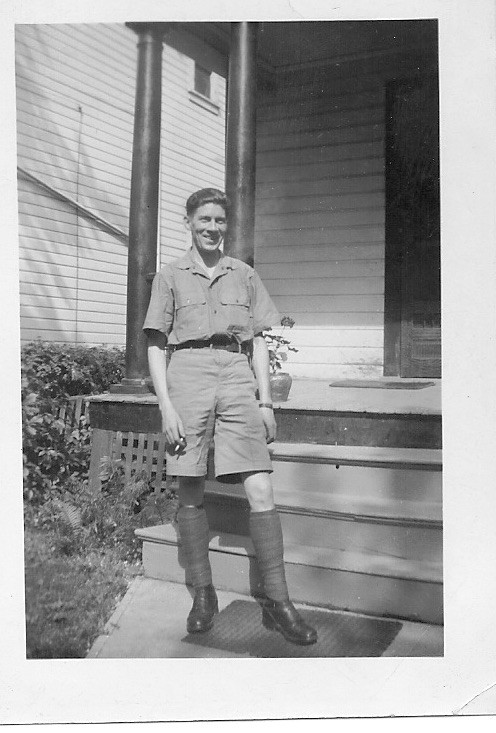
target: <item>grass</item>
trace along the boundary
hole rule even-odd
[[[108,549],[100,552],[93,550],[80,555],[65,555],[54,551],[56,538],[54,532],[27,528],[25,534],[25,556],[26,566],[25,577],[26,599],[26,655],[28,659],[44,658],[85,658],[93,642],[102,631],[110,615],[126,591],[132,578],[141,572],[141,565],[137,560],[133,563],[122,559],[118,550]]]
[[[140,544],[133,534],[136,527],[168,522],[173,519],[177,504],[174,498],[163,496],[159,502],[150,496],[138,512],[135,504],[122,500],[127,491],[115,491],[111,494],[94,496],[81,486],[75,504],[48,501],[40,507],[27,506],[25,512],[25,593],[26,615],[26,655],[28,659],[84,658],[128,588],[133,578],[142,573]],[[74,506],[82,507],[80,516]]]

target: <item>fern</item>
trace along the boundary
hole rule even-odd
[[[57,506],[59,510],[59,515],[62,522],[75,533],[79,531],[82,527],[82,514],[80,509],[66,501],[58,500],[57,502]]]

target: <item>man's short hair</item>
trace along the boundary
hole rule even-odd
[[[187,199],[186,206],[186,210],[187,216],[191,216],[199,207],[209,203],[213,203],[221,206],[227,215],[229,208],[229,201],[225,193],[220,190],[213,188],[205,188],[195,192]]]

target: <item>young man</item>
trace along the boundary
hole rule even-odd
[[[276,425],[270,398],[268,348],[261,332],[280,322],[280,317],[257,273],[242,261],[224,255],[220,249],[227,229],[228,200],[222,191],[209,188],[192,193],[186,204],[185,224],[192,236],[192,247],[186,255],[167,265],[155,276],[149,308],[143,328],[147,334],[150,372],[157,396],[170,455],[167,462],[168,473],[179,477],[178,531],[195,593],[193,606],[187,620],[188,633],[203,632],[211,629],[218,606],[208,557],[209,529],[203,501],[208,449],[213,435],[216,476],[240,474],[250,506],[250,531],[266,594],[262,609],[263,624],[282,633],[287,640],[297,644],[313,644],[317,638],[316,631],[305,623],[289,600],[283,561],[283,544],[280,520],[275,508],[270,474],[272,470],[267,444],[275,439]],[[172,348],[172,356],[166,372],[165,344]],[[251,353],[256,382],[247,357]]]

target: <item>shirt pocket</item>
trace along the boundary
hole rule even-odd
[[[174,326],[174,331],[179,343],[189,340],[205,337],[205,331],[208,326],[207,301],[205,295],[199,292],[190,292],[185,293],[177,292],[176,296]]]
[[[230,287],[224,287],[221,292],[220,297],[220,302],[225,322],[230,330],[237,330],[246,328],[250,322],[250,303],[248,294],[244,288],[237,289]]]

